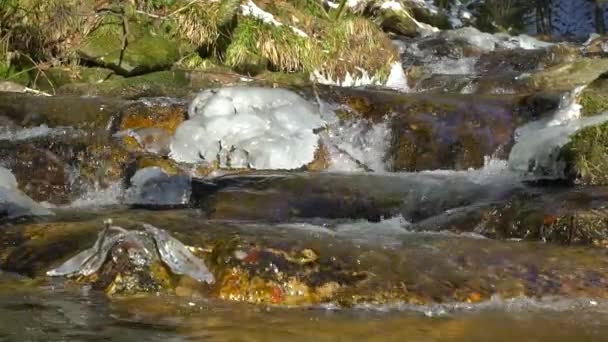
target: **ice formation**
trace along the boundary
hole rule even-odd
[[[19,190],[17,180],[10,170],[0,167],[0,218],[4,217],[13,218],[24,216],[30,216],[49,215],[53,213],[37,203]]]
[[[168,175],[160,167],[149,167],[138,170],[130,180],[131,186],[126,193],[125,203],[135,205],[158,206],[175,206],[187,204],[189,202],[191,193],[191,185],[189,177],[176,175]]]
[[[531,122],[517,129],[515,133],[516,143],[509,154],[509,168],[522,174],[545,178],[562,178],[565,166],[558,158],[560,149],[570,141],[570,136],[580,129],[608,121],[608,113],[591,117],[581,118],[581,105],[576,102],[577,97],[584,88],[580,87],[563,98],[559,108],[551,117]]]
[[[283,24],[275,19],[273,15],[263,10],[256,5],[252,0],[248,0],[246,4],[241,4],[241,11],[244,16],[249,16],[260,20],[267,24],[271,24],[277,26],[282,26]],[[293,26],[289,25],[290,28],[297,34],[302,37],[308,37],[308,35],[303,31]]]
[[[407,77],[400,62],[392,62],[390,72],[386,82],[382,83],[375,76],[370,76],[369,72],[361,68],[357,68],[359,75],[347,72],[342,80],[335,79],[333,76],[316,70],[311,73],[310,78],[311,81],[327,85],[334,85],[344,87],[358,87],[370,85],[379,86],[383,86],[389,88],[406,92],[409,91],[409,87],[407,83]]]
[[[126,242],[132,246],[141,246],[135,253],[130,253],[131,261],[139,265],[151,265],[158,256],[170,268],[173,273],[187,275],[201,282],[211,284],[215,282],[215,278],[206,266],[203,261],[191,253],[186,246],[163,230],[148,224],[143,224],[144,231],[129,231],[117,226],[111,226],[111,220],[107,220],[105,229],[98,234],[98,238],[92,247],[79,253],[58,267],[47,272],[47,276],[75,276],[79,275],[90,276],[99,270],[103,265],[113,247],[122,242]]]
[[[178,127],[170,145],[170,157],[181,162],[195,163],[205,161],[211,163],[218,162],[221,167],[241,168],[248,167],[256,169],[294,169],[299,168],[313,161],[319,138],[314,130],[322,127],[324,123],[317,108],[296,94],[288,90],[251,87],[228,87],[203,91],[193,100],[189,108],[189,119]]]

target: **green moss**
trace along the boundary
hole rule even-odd
[[[78,83],[68,84],[58,89],[58,93],[65,94],[85,95],[94,96],[107,96],[123,98],[137,98],[147,96],[186,96],[191,87],[187,72],[178,70],[172,71],[161,71],[139,76],[129,77],[114,77],[104,82],[96,84],[90,83]]]
[[[608,59],[598,59],[582,58],[573,62],[563,63],[544,70],[533,75],[530,79],[530,84],[534,89],[543,90],[564,90],[568,91],[578,86],[589,84],[608,71]]]
[[[82,57],[97,64],[110,68],[123,75],[134,75],[161,69],[170,66],[181,57],[180,45],[176,40],[172,39],[162,31],[147,23],[139,23],[132,20],[128,22],[128,31],[126,48],[123,52],[123,24],[117,17],[107,16],[103,23],[85,39],[78,50]]]
[[[608,79],[601,78],[595,81],[582,91],[578,102],[582,105],[582,114],[585,116],[589,116],[599,114],[608,111]]]
[[[561,157],[567,164],[567,173],[570,178],[580,183],[588,185],[608,185],[608,122],[600,125],[586,128],[576,133],[568,144],[562,148]]]

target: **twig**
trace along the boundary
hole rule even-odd
[[[47,96],[54,96],[51,94],[47,93],[43,91],[42,91],[27,87],[24,87],[23,90],[24,92],[31,93],[38,95]]]
[[[189,7],[193,5],[195,3],[201,1],[199,0],[191,0],[190,2],[183,6],[168,14],[169,15],[162,16],[140,10],[137,10],[134,12],[144,15],[157,19],[167,19],[185,10]]]
[[[35,86],[39,75],[40,73],[46,79],[51,87],[53,94],[55,94],[56,93],[54,84],[51,80],[42,69],[40,66],[41,64],[36,63],[31,57],[25,54],[20,54],[20,56],[22,56],[26,58],[34,65],[37,70],[38,68],[38,72],[33,83],[34,87]]]

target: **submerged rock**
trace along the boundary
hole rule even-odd
[[[142,217],[155,220],[162,231],[129,230],[109,236],[103,253],[97,254],[97,249],[89,250],[98,233],[91,221],[76,223],[24,224],[0,230],[0,242],[7,247],[0,254],[1,269],[41,276],[77,253],[102,256],[108,253],[101,266],[89,275],[73,278],[76,284],[88,284],[112,297],[122,297],[145,293],[217,298],[232,301],[289,306],[331,305],[343,307],[371,304],[422,304],[484,301],[496,295],[506,299],[520,296],[539,297],[545,296],[607,298],[608,270],[600,249],[560,248],[553,245],[496,242],[489,240],[413,234],[400,230],[389,232],[380,225],[366,227],[354,235],[340,235],[341,226],[289,225],[279,226],[194,222],[192,213],[149,212],[143,216],[130,211],[126,217],[116,213],[115,222],[126,228],[137,228]],[[207,284],[194,280],[198,276],[171,263],[184,261],[183,256],[187,256],[187,264],[196,259],[208,266],[203,282],[214,278],[214,283]],[[68,261],[69,269],[80,273],[82,268],[73,268]],[[388,239],[370,239],[371,235]],[[346,230],[353,232],[354,224]],[[173,254],[181,250],[179,258]],[[165,252],[175,256],[166,258]],[[179,241],[188,241],[188,247]]]
[[[561,244],[608,246],[608,216],[604,204],[608,197],[608,190],[604,187],[587,188],[583,187],[569,188],[564,187],[551,190],[532,189],[522,192],[503,202],[483,203],[451,210],[443,214],[414,224],[408,228],[415,231],[447,231],[459,233],[473,233],[496,239],[510,239],[551,242]]]
[[[227,220],[256,220],[266,222],[286,222],[297,220],[317,218],[332,219],[364,219],[377,222],[384,218],[401,216],[410,221],[418,221],[443,212],[451,208],[469,205],[478,201],[502,198],[518,187],[509,177],[493,177],[482,172],[469,174],[453,172],[454,173],[412,173],[391,175],[387,174],[373,174],[279,173],[223,176],[208,180],[194,180],[192,196],[194,204],[202,208],[209,218]]]

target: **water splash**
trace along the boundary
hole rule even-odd
[[[5,127],[0,127],[0,140],[18,141],[27,140],[40,137],[51,137],[65,135],[72,133],[80,133],[80,131],[69,127],[57,127],[51,128],[44,124],[39,126],[34,127],[20,128],[16,129]]]

